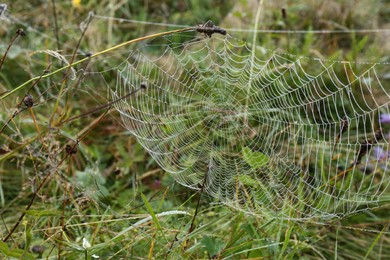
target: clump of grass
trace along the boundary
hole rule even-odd
[[[90,63],[96,52],[106,46],[96,46],[135,39],[139,34],[134,25],[119,25],[108,28],[107,23],[90,24],[88,30],[78,31],[78,24],[93,6],[103,12],[107,5],[90,2],[81,9],[70,9],[67,3],[53,2],[50,9],[15,0],[10,9],[15,16],[31,9],[39,15],[28,17],[32,26],[46,32],[44,36],[28,29],[26,37],[17,42],[22,33],[13,34],[15,24],[7,28],[1,27],[1,35],[9,40],[0,64],[1,89],[0,132],[0,173],[1,233],[0,251],[2,256],[27,259],[53,257],[74,259],[98,256],[102,259],[129,258],[153,258],[158,259],[187,258],[191,259],[260,258],[352,258],[385,259],[390,255],[387,207],[382,207],[374,211],[327,224],[291,222],[286,220],[254,218],[215,204],[206,194],[197,194],[174,183],[173,179],[162,172],[135,140],[126,133],[117,115],[108,110],[112,104],[106,97],[106,85],[97,79],[93,81],[94,91],[90,96],[84,85],[85,72],[97,64]],[[322,46],[313,36],[288,40],[291,51],[313,53]],[[162,18],[160,7],[149,13],[132,2],[122,8],[114,8],[112,15],[128,17],[132,15],[158,17]],[[70,67],[46,54],[31,58],[27,52],[55,48],[79,70],[74,81],[69,78]],[[300,28],[303,22],[316,27],[314,11],[305,19],[291,8],[286,9],[289,28]],[[360,51],[380,47],[367,47],[367,41],[354,41],[348,39],[354,45],[349,48],[345,45],[352,58]],[[278,42],[283,46],[285,40],[269,35],[258,40],[265,44]],[[186,10],[182,17],[177,9],[173,13],[178,21],[185,21],[191,10]],[[331,55],[347,40],[340,39],[328,49]],[[47,23],[42,11],[55,13],[55,20]],[[194,1],[193,5],[199,15],[205,10],[205,6]],[[215,3],[211,12],[233,6]],[[9,86],[18,86],[23,82],[29,82],[17,92]],[[24,50],[15,56],[10,55],[14,47]],[[55,36],[47,38],[54,24]],[[80,59],[81,54],[92,52]],[[114,78],[106,84],[113,84]],[[188,24],[198,24],[191,20]]]

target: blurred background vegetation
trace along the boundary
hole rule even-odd
[[[108,102],[109,98],[107,87],[115,85],[116,77],[103,81],[98,77],[86,85],[80,84],[80,74],[72,81],[63,80],[64,74],[59,73],[34,85],[30,92],[34,100],[34,109],[26,109],[9,121],[18,105],[27,96],[26,88],[0,101],[0,127],[9,122],[0,135],[0,236],[5,238],[22,213],[27,213],[7,242],[0,242],[0,255],[5,258],[26,259],[42,258],[87,259],[95,258],[108,259],[183,259],[247,259],[279,258],[296,259],[363,259],[390,259],[389,216],[387,207],[327,223],[303,223],[252,217],[225,207],[203,193],[193,232],[189,232],[198,201],[198,193],[175,183],[170,175],[161,170],[148,154],[125,129],[117,113],[111,109],[103,118],[104,109],[64,124],[68,118],[80,115]],[[41,50],[58,50],[69,62],[76,49],[75,61],[119,43],[150,34],[174,29],[173,25],[192,26],[210,20],[222,28],[252,29],[258,1],[216,1],[200,0],[156,1],[150,0],[82,1],[16,1],[3,2],[9,6],[0,21],[0,53],[4,54],[19,27],[27,34],[18,38],[11,47],[0,71],[0,94],[7,92],[31,78],[63,66],[64,62]],[[274,30],[315,30],[390,29],[390,0],[280,1],[265,1],[259,29]],[[259,33],[257,44],[266,48],[322,59],[379,62],[390,62],[390,36],[388,31],[379,33],[299,34]],[[102,17],[93,18],[78,49],[77,44],[90,11]],[[250,43],[254,33],[231,30],[230,35]],[[24,212],[36,189],[48,177],[29,210]],[[77,153],[69,155],[65,150],[77,146]],[[151,214],[152,221],[137,223]],[[139,23],[135,21],[157,22],[161,25]],[[155,216],[162,212],[172,212],[169,216]],[[101,68],[109,67],[102,58]],[[123,21],[105,18],[124,18]],[[76,70],[85,69],[81,64]]]

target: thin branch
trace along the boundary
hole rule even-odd
[[[109,107],[111,108],[113,104],[114,104],[128,97],[133,95],[143,88],[141,87],[138,88],[122,97],[119,98],[113,101],[101,106],[84,113],[80,115],[72,117],[64,121],[62,121],[60,125],[61,125],[64,123],[66,123],[82,117],[92,114],[105,108]]]
[[[3,242],[6,242],[11,236],[19,225],[22,220],[26,214],[27,212],[31,207],[38,193],[42,188],[46,182],[47,180],[51,175],[52,171],[49,171],[44,178],[34,193],[29,203],[26,208],[17,221],[11,230],[8,234],[3,240]],[[55,171],[59,166],[63,165],[62,164],[69,155],[70,154],[66,154],[64,157],[57,165],[54,169]]]
[[[161,33],[154,34],[142,37],[135,39],[116,45],[112,47],[96,53],[90,56],[69,64],[50,73],[43,76],[42,78],[47,78],[60,72],[71,68],[88,60],[113,51],[125,46],[145,40],[163,36],[177,33],[182,32],[194,30],[193,26],[189,28],[187,28],[176,30],[169,31]],[[0,100],[4,99],[10,95],[18,91],[23,88],[30,83],[38,79],[40,77],[34,77],[8,92],[1,96]]]
[[[23,101],[26,99],[22,99],[16,106],[14,112],[0,130],[0,134],[1,134],[10,122],[12,120],[19,114],[25,110],[27,109],[27,107],[20,110],[21,105],[22,107]],[[51,66],[51,64],[49,64],[44,71],[30,87],[27,92],[25,97],[27,97],[34,86],[42,79],[45,74],[45,73]]]
[[[13,227],[8,234],[3,240],[3,242],[6,242],[12,235],[21,222],[24,217],[33,204],[34,201],[39,191],[42,189],[46,182],[54,171],[56,171],[69,156],[73,156],[71,155],[75,153],[70,153],[66,152],[65,156],[63,157],[59,163],[55,166],[53,170],[48,172],[38,187],[33,194],[33,195],[29,203]],[[107,109],[104,114],[101,115],[98,119],[98,120],[93,121],[95,122],[84,134],[83,133],[81,138],[77,140],[75,144],[71,147],[74,152],[79,142],[81,142],[96,125],[107,113],[109,109]],[[65,146],[65,150],[67,149]]]
[[[0,71],[1,69],[3,64],[9,51],[11,47],[17,39],[21,36],[25,36],[25,31],[24,33],[23,29],[18,29],[15,34],[7,48],[0,62]]]
[[[200,204],[201,197],[203,193],[205,184],[207,179],[207,172],[204,177],[203,181],[199,195],[198,199],[197,204],[194,215],[192,219],[190,227],[188,231],[187,236],[188,236],[192,233],[195,227],[195,220],[197,216]],[[188,245],[189,237],[188,237],[186,241],[185,242],[184,249],[185,251]]]
[[[59,51],[61,48],[59,38],[58,28],[57,15],[56,9],[55,0],[51,0],[52,6],[52,10],[54,18],[54,32],[56,40],[57,48]]]

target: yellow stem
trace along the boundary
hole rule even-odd
[[[117,49],[134,43],[153,38],[172,34],[182,32],[193,30],[194,30],[193,26],[188,28],[173,30],[169,31],[150,35],[131,40],[114,46],[96,53],[90,56],[65,66],[50,73],[42,76],[38,76],[30,79],[2,96],[0,96],[0,100],[2,100],[10,95],[23,88],[30,83],[41,78],[47,78],[58,73],[88,60],[92,58],[94,58]]]

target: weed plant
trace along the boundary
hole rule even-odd
[[[101,16],[184,25],[195,25],[211,19],[215,24],[225,27],[241,28],[253,22],[253,3],[249,1],[147,1],[17,1],[8,2],[7,10],[0,15],[0,99],[0,231],[0,258],[11,259],[147,259],[364,259],[390,259],[389,219],[388,206],[324,223],[320,221],[300,222],[251,216],[227,207],[208,196],[179,185],[153,161],[148,154],[125,129],[118,114],[110,105],[111,99],[107,86],[115,86],[116,74],[104,78],[84,73],[113,67],[112,59],[99,58],[99,63],[93,62],[91,55],[114,45],[154,33],[166,31],[174,28],[87,16],[90,11]],[[265,1],[261,29],[302,30],[331,30],[349,28],[388,28],[390,5],[387,1],[304,1],[289,1],[285,6]],[[390,62],[389,31],[382,33],[315,34],[260,34],[257,44],[275,50],[283,50],[289,53],[335,60]],[[232,33],[236,37],[250,42],[252,34],[243,32]],[[48,77],[44,76],[82,59],[85,61]],[[35,76],[37,78],[18,91],[12,90]],[[140,42],[123,48],[134,48],[145,43]]]

